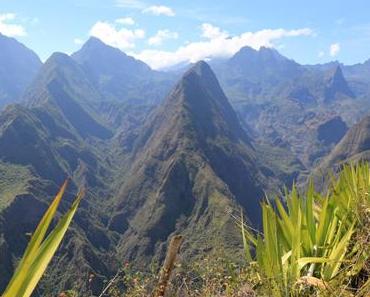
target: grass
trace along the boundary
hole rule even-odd
[[[32,179],[32,174],[28,168],[22,166],[3,163],[0,162],[0,211],[8,206],[12,201],[16,195],[26,193],[27,191],[27,187],[28,181]]]

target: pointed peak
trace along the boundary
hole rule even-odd
[[[59,52],[55,52],[50,56],[42,66],[42,67],[35,79],[36,81],[45,83],[50,81],[55,78],[60,76],[67,77],[75,73],[80,71],[78,64],[68,55],[64,53]]]
[[[265,46],[261,46],[258,51],[262,53],[265,52],[267,52],[272,53],[270,52],[278,53],[278,51],[274,48]]]
[[[273,58],[278,59],[283,59],[288,60],[288,58],[280,54],[279,51],[274,48],[270,47],[263,46],[258,50],[259,54]]]
[[[211,88],[213,91],[222,92],[215,74],[214,73],[211,68],[206,62],[202,61],[199,61],[193,65],[183,76],[181,82],[180,80],[180,84],[184,82],[185,81],[190,82],[191,85],[194,85],[195,83],[199,83],[206,87],[207,88]]]
[[[199,76],[203,76],[212,74],[213,75],[214,75],[212,70],[211,69],[211,68],[205,61],[201,60],[194,64],[184,75],[185,76],[190,74],[193,73],[197,74]]]
[[[88,40],[85,43],[85,45],[106,45],[102,40],[96,37],[92,36],[90,36]]]
[[[340,66],[339,62],[333,62],[336,64],[333,64],[333,72],[336,73],[340,73],[342,72],[341,65]]]
[[[330,68],[327,72],[327,76],[329,80],[336,80],[341,79],[339,80],[344,80],[344,77],[341,65],[338,63],[333,63]]]
[[[336,98],[336,94],[340,93],[353,98],[355,96],[351,89],[350,89],[348,84],[343,74],[342,69],[340,65],[337,65],[337,66],[329,70],[327,74],[326,83],[327,84],[325,94],[325,101],[331,101],[335,99]]]
[[[80,64],[89,64],[92,68],[96,68],[98,64],[99,65],[104,68],[122,69],[126,69],[132,73],[132,67],[139,68],[141,72],[145,71],[147,72],[151,70],[149,66],[143,62],[133,57],[128,55],[122,51],[118,48],[109,45],[105,43],[99,39],[95,37],[90,37],[82,47],[81,49],[71,55],[72,58]]]
[[[100,39],[96,37],[92,36],[83,44],[82,49],[111,49],[116,51],[120,51],[119,49],[111,46],[105,43]],[[122,53],[124,54],[123,51]]]
[[[264,63],[272,61],[284,62],[286,62],[284,61],[296,63],[295,62],[282,55],[274,48],[270,47],[262,46],[257,50],[251,47],[247,46],[240,48],[240,50],[229,60],[234,61],[240,63],[240,62],[255,61],[263,62]]]
[[[240,54],[256,54],[257,52],[258,51],[253,48],[248,46],[245,46],[241,48],[235,55]]]
[[[54,52],[46,61],[44,64],[44,68],[48,68],[52,66],[62,66],[74,64],[74,62],[72,58],[68,55],[64,53],[60,52]]]
[[[92,36],[82,45],[81,49],[76,52],[72,54],[72,57],[77,57],[80,55],[84,55],[87,53],[94,54],[98,53],[113,54],[123,56],[127,56],[124,52],[117,48],[109,45],[105,43],[100,39],[96,37]]]
[[[57,60],[55,61],[62,60],[66,60],[71,59],[70,56],[64,53],[60,52],[55,52],[47,59],[46,63],[48,61],[52,61]]]

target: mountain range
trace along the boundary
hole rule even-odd
[[[99,295],[105,280],[113,276],[121,264],[127,260],[136,267],[147,268],[150,263],[163,261],[166,246],[173,235],[180,234],[185,237],[182,256],[190,261],[212,251],[216,247],[236,254],[242,245],[238,228],[232,213],[243,210],[252,226],[258,229],[261,223],[260,203],[266,194],[272,194],[322,168],[332,168],[345,161],[368,158],[370,121],[366,115],[370,109],[369,63],[347,66],[335,62],[323,65],[301,65],[270,48],[253,49],[245,46],[231,58],[188,65],[184,71],[154,71],[148,65],[92,37],[74,54],[55,53],[44,63],[30,50],[13,39],[0,35],[0,64],[0,101],[3,109],[0,115],[0,272],[0,292],[4,289],[27,243],[28,237],[60,185],[67,177],[71,177],[71,186],[62,207],[66,208],[78,188],[83,187],[88,190],[70,230],[39,289],[39,295],[55,294],[69,288],[78,288],[82,294]],[[89,275],[95,276],[88,282]]]

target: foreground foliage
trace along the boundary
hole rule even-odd
[[[221,254],[209,254],[206,258],[190,263],[184,262],[176,268],[176,272],[173,276],[167,296],[202,297],[291,296],[351,296],[366,297],[370,296],[370,180],[370,165],[364,164],[345,166],[337,178],[333,176],[327,192],[323,194],[316,192],[312,183],[304,194],[300,194],[295,186],[285,195],[284,199],[276,198],[274,202],[267,201],[262,204],[263,220],[262,232],[251,231],[242,221],[241,228],[244,241],[246,263],[225,251]],[[115,297],[121,296],[136,297],[149,296],[158,281],[156,273],[144,274],[125,268],[121,277],[117,279],[106,296]]]
[[[329,188],[326,194],[321,194],[315,191],[312,182],[304,196],[300,195],[295,186],[286,196],[286,208],[280,198],[275,199],[275,203],[266,202],[262,204],[263,220],[263,233],[255,235],[247,230],[243,224],[242,229],[245,245],[246,257],[249,262],[253,262],[249,246],[251,242],[255,255],[260,281],[257,287],[261,295],[284,296],[308,296],[320,293],[320,296],[369,296],[370,292],[369,268],[370,242],[370,173],[368,164],[345,166],[337,179],[333,177]]]
[[[81,200],[83,195],[82,192],[80,192],[69,210],[65,215],[61,217],[54,229],[46,236],[49,227],[55,215],[63,195],[67,186],[67,180],[63,185],[44,215],[32,236],[25,252],[19,264],[2,297],[29,297],[36,287],[62,240],[69,226]]]

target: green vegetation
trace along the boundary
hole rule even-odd
[[[27,182],[32,179],[32,175],[29,169],[25,167],[17,165],[2,163],[0,161],[0,211],[8,206],[17,194],[22,194],[26,192]]]
[[[370,293],[369,264],[370,247],[369,243],[370,231],[369,213],[370,209],[370,171],[368,163],[355,166],[345,166],[337,179],[333,179],[331,184],[326,194],[315,192],[312,182],[304,196],[299,195],[295,186],[286,196],[287,210],[279,199],[275,199],[275,206],[267,202],[262,205],[263,215],[263,234],[253,235],[243,227],[243,233],[245,237],[245,249],[247,259],[252,263],[252,257],[249,249],[248,242],[252,243],[255,250],[258,275],[261,280],[258,286],[261,295],[284,296],[315,296],[315,291],[322,291],[323,296],[333,296],[337,294],[344,296],[366,296]]]
[[[315,192],[312,182],[303,196],[294,185],[292,190],[284,199],[276,198],[274,204],[267,202],[263,203],[263,231],[254,235],[243,223],[241,228],[245,246],[245,257],[247,261],[243,264],[225,251],[221,253],[212,252],[202,259],[189,263],[185,261],[178,266],[172,280],[167,296],[209,297],[246,296],[348,296],[368,297],[370,293],[370,217],[370,165],[364,164],[345,166],[337,178],[332,177],[332,181],[326,194]],[[127,266],[123,270],[123,277],[115,279],[115,284],[110,287],[110,296],[123,296],[119,288],[126,288],[125,296],[133,297],[148,296],[158,279],[155,273],[144,274],[136,272]]]
[[[32,236],[27,248],[19,264],[2,297],[30,297],[45,271],[48,265],[60,244],[68,228],[82,198],[83,195],[81,191],[69,210],[59,221],[53,230],[46,236],[49,227],[55,215],[67,185],[66,181],[44,215]]]

